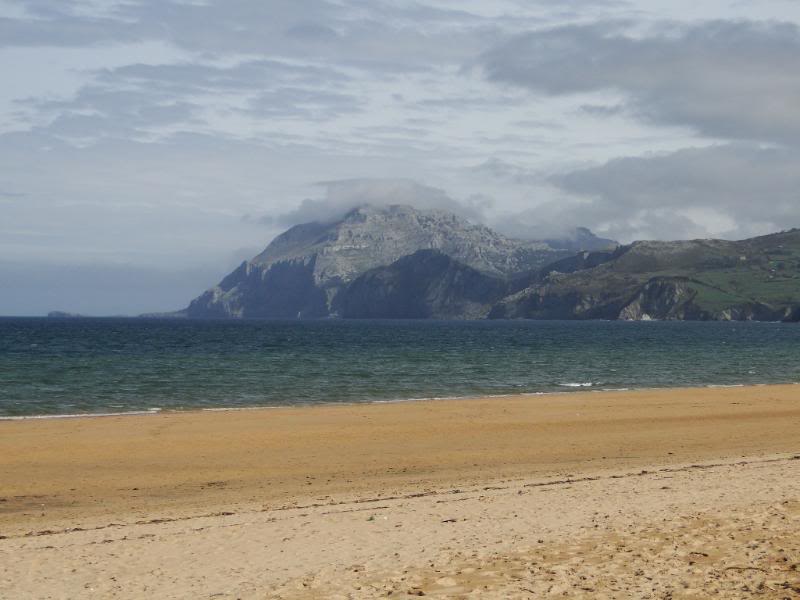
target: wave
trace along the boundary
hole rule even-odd
[[[0,421],[36,420],[47,419],[64,419],[81,418],[104,417],[128,416],[143,415],[152,415],[160,413],[163,410],[159,407],[149,409],[128,411],[93,413],[89,412],[85,413],[55,414],[25,415],[0,416]]]
[[[100,417],[142,416],[173,412],[227,412],[322,406],[349,406],[363,404],[390,404],[442,400],[474,400],[486,398],[531,397],[568,395],[574,392],[554,390],[545,391],[524,391],[508,393],[418,397],[324,402],[300,402],[275,405],[224,406],[206,407],[199,406],[171,409],[156,407],[150,409],[114,412],[90,413],[52,414],[0,416],[0,421],[15,421],[53,419],[91,418]],[[646,391],[691,388],[724,388],[761,387],[771,385],[800,385],[799,381],[783,381],[785,382],[741,384],[705,384],[659,387],[644,386],[640,387],[622,387],[618,388],[600,387],[588,391],[593,393],[608,392]],[[556,385],[573,389],[587,388],[602,384],[589,382],[569,382]]]

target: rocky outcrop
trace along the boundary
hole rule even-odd
[[[799,320],[798,315],[798,307],[791,307],[783,308],[770,305],[759,302],[749,302],[741,304],[720,311],[713,317],[717,320],[738,321],[771,321],[796,322]]]
[[[697,295],[697,290],[692,287],[690,280],[683,278],[653,278],[642,286],[631,302],[624,306],[619,313],[618,318],[622,320],[683,319],[697,319],[706,316],[691,303]]]
[[[795,306],[789,307],[785,309],[783,317],[781,320],[784,322],[792,322],[796,323],[800,322],[800,302]]]

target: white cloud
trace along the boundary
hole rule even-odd
[[[324,197],[316,199],[306,199],[295,209],[273,219],[269,218],[266,222],[286,226],[313,221],[327,222],[339,219],[353,208],[367,204],[377,206],[408,205],[421,209],[435,209],[453,212],[474,220],[485,220],[486,199],[472,198],[460,202],[452,198],[443,190],[425,185],[406,179],[350,179],[324,182],[319,184],[325,191]]]

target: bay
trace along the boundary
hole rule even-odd
[[[161,409],[236,408],[346,402],[362,402],[543,392],[683,386],[732,385],[800,382],[800,326],[795,324],[738,322],[476,321],[472,322],[408,321],[199,321],[189,320],[0,318],[0,416],[7,417],[143,411]]]

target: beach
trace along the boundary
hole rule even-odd
[[[0,429],[0,598],[359,598],[416,596],[502,598],[559,597],[581,598],[800,597],[800,385],[761,386],[592,392],[228,411],[165,412],[147,415],[1,421]]]

